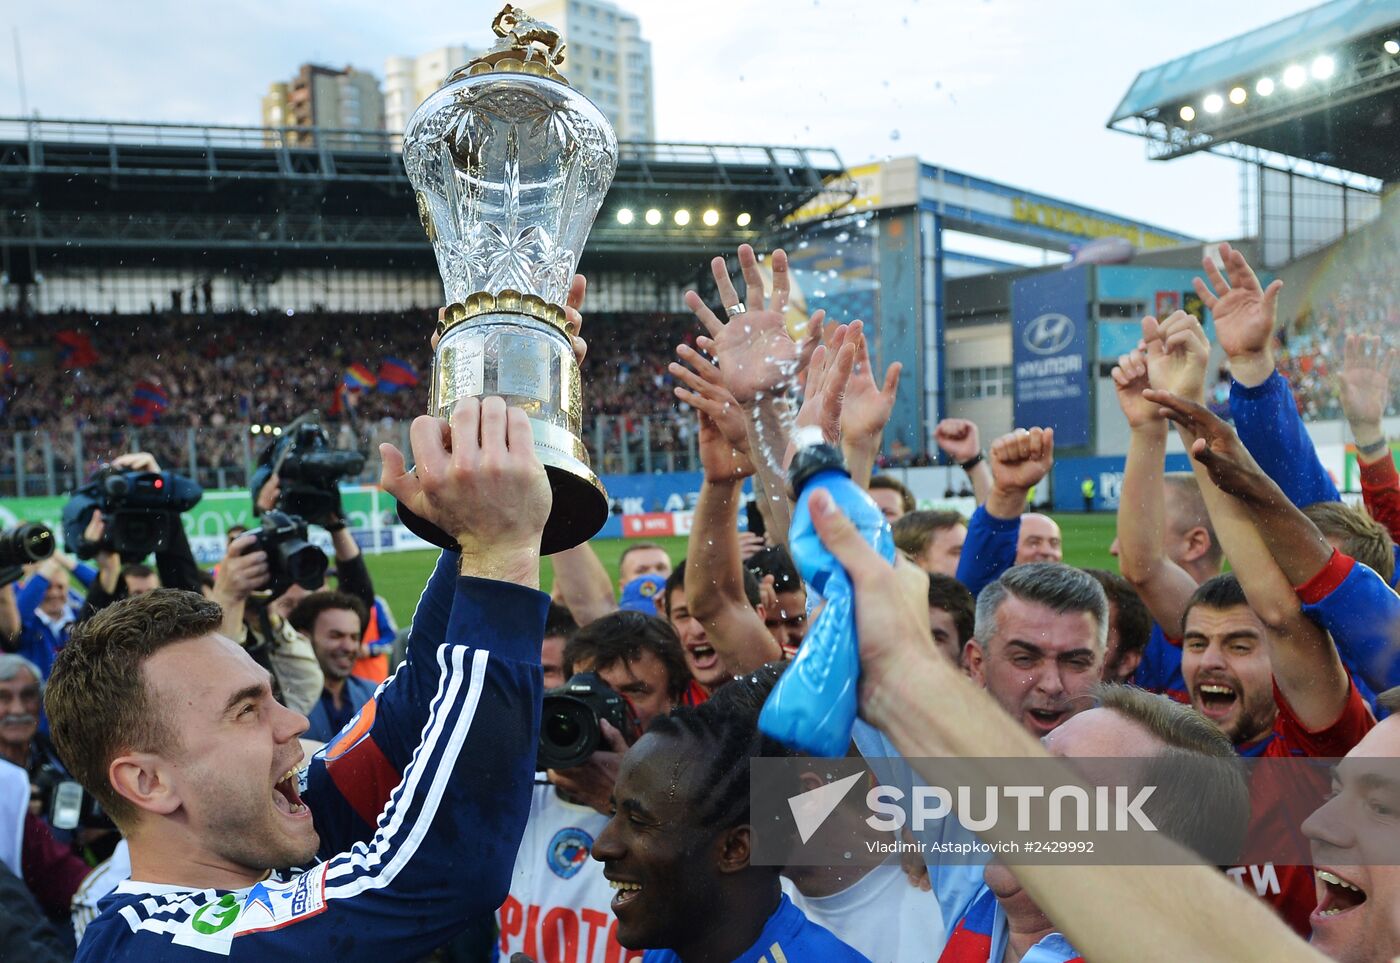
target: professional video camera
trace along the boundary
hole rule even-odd
[[[43,524],[23,523],[0,532],[0,588],[18,580],[23,574],[23,565],[43,560],[52,555],[55,546],[52,532]]]
[[[44,763],[32,777],[33,797],[40,803],[41,813],[54,829],[65,831],[84,829],[116,828],[98,801],[69,775],[52,763]]]
[[[280,493],[276,508],[288,514],[300,516],[315,524],[324,526],[341,513],[338,485],[341,479],[358,475],[366,460],[363,452],[333,448],[328,432],[320,423],[318,413],[313,412],[299,418],[284,430],[280,438],[266,449],[261,458],[262,467],[255,473],[253,488],[254,497],[272,473],[279,477]]]
[[[203,488],[192,479],[170,472],[124,471],[104,465],[87,484],[75,490],[63,512],[64,539],[67,549],[81,559],[91,558],[100,550],[117,552],[124,562],[137,562],[168,547],[172,525],[180,525],[179,515],[192,509],[202,498]],[[99,543],[87,542],[84,532],[95,508],[103,513],[104,531]]]
[[[260,528],[254,531],[257,541],[255,550],[267,552],[269,571],[268,589],[274,597],[281,595],[294,583],[313,591],[323,586],[328,563],[325,554],[307,540],[307,521],[278,510],[272,510],[263,514]]]
[[[564,685],[546,692],[543,699],[540,735],[536,766],[538,770],[569,768],[583,764],[604,743],[600,721],[605,719],[631,743],[636,731],[636,717],[631,705],[594,672],[581,672],[571,677]]]

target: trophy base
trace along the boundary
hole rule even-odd
[[[537,452],[544,464],[550,482],[553,498],[551,511],[541,537],[541,555],[552,555],[586,542],[601,529],[609,514],[608,500],[601,483],[588,466],[555,452]],[[399,503],[397,513],[401,523],[415,535],[441,548],[457,551],[459,547],[454,538],[435,525],[418,516]]]

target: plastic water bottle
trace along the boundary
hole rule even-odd
[[[799,432],[800,449],[790,469],[790,483],[796,499],[789,537],[791,555],[808,588],[826,603],[811,625],[795,658],[775,687],[760,713],[759,724],[762,733],[813,756],[842,757],[848,751],[858,703],[859,659],[852,585],[844,567],[822,544],[812,523],[809,504],[812,493],[823,487],[864,538],[888,561],[893,562],[895,549],[890,527],[872,498],[851,479],[839,450],[823,442],[819,428]]]

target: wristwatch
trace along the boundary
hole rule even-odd
[[[1387,445],[1387,441],[1383,436],[1380,440],[1368,445],[1356,445],[1358,453],[1367,456],[1376,455],[1385,449]]]
[[[975,456],[968,460],[960,463],[960,467],[966,471],[970,471],[985,460],[985,452],[979,451]]]

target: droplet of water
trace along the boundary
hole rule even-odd
[[[897,129],[893,129],[890,134],[890,139],[893,141],[898,141],[900,138],[900,131]]]

